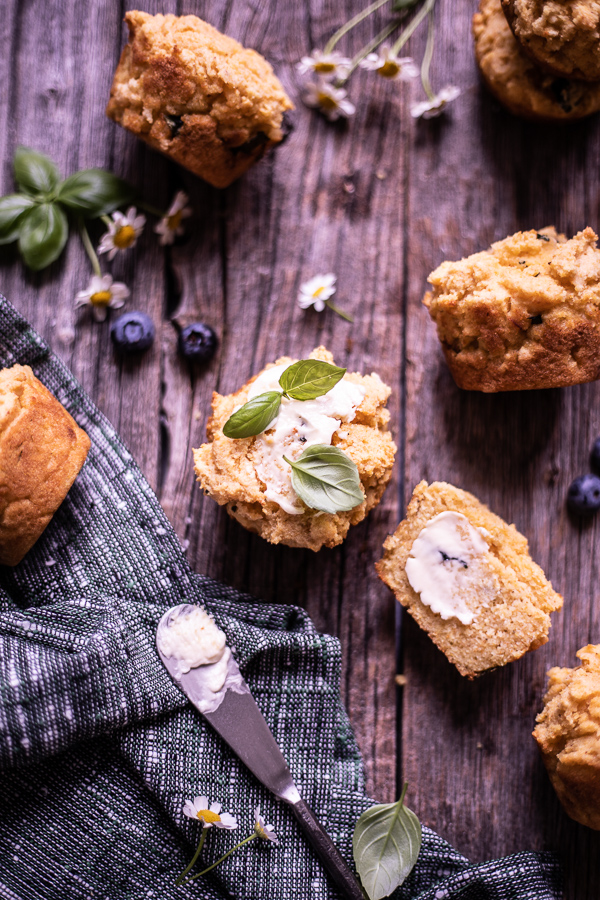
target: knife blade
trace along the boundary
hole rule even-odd
[[[351,900],[365,900],[365,895],[356,877],[310,808],[300,796],[285,759],[233,658],[229,659],[229,671],[237,675],[230,680],[234,687],[227,688],[217,708],[209,712],[202,708],[202,665],[182,675],[176,660],[161,653],[159,637],[162,629],[168,628],[171,619],[195,607],[188,604],[181,604],[168,610],[158,623],[156,640],[158,653],[172,679],[238,757],[262,784],[289,806],[305,835],[312,845],[327,872],[343,895]]]

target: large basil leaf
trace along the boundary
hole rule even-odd
[[[282,395],[276,391],[269,391],[255,397],[245,404],[227,420],[223,428],[223,433],[226,437],[237,439],[250,437],[260,434],[266,430],[278,414]]]
[[[0,198],[0,245],[10,243],[18,238],[23,215],[37,205],[35,200],[23,194],[12,194]]]
[[[421,844],[421,825],[416,815],[402,804],[406,790],[406,784],[401,797],[398,803],[375,805],[360,816],[356,825],[353,838],[353,851],[356,868],[370,900],[379,900],[391,894],[408,877],[416,862]]]
[[[17,147],[14,156],[14,174],[19,187],[26,193],[35,197],[48,194],[54,190],[59,180],[59,174],[55,165],[47,156],[25,147]]]
[[[27,265],[35,271],[43,269],[55,260],[62,252],[68,236],[68,223],[65,213],[57,204],[43,203],[26,213],[20,229],[19,242],[19,248]]]
[[[314,399],[327,393],[341,380],[347,369],[340,368],[318,359],[307,359],[298,361],[287,368],[280,377],[279,382],[286,395],[294,399],[304,401]]]
[[[63,204],[80,214],[93,217],[107,214],[117,208],[130,202],[134,196],[134,189],[126,182],[111,173],[95,168],[80,171],[68,177],[60,186],[57,193],[57,199]]]
[[[335,447],[322,444],[310,445],[295,462],[284,458],[292,467],[292,485],[296,493],[309,508],[333,514],[337,512],[348,511],[361,504],[364,498],[356,465],[344,452]]]

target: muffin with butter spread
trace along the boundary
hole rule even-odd
[[[296,399],[283,393],[284,373],[299,365],[298,361],[285,357],[268,366],[235,393],[228,395],[213,394],[212,415],[207,424],[208,442],[194,451],[195,472],[202,489],[227,510],[231,517],[272,543],[318,550],[323,546],[332,547],[342,542],[351,526],[363,520],[369,511],[378,504],[391,476],[396,448],[388,429],[389,415],[386,405],[391,390],[376,374],[362,376],[333,366],[332,354],[320,346],[303,362],[320,361],[335,374],[336,383],[326,392],[310,399]],[[226,434],[246,434],[248,429],[231,429],[231,423],[239,420],[244,411],[259,407],[263,397],[274,399],[277,407],[274,416],[248,436],[230,437]],[[314,499],[316,489],[325,502]],[[340,496],[346,496],[349,502],[339,502]],[[300,396],[301,392],[290,389],[290,393]]]
[[[471,679],[487,670],[505,665],[547,642],[550,623],[550,613],[562,607],[562,597],[555,592],[541,569],[530,557],[526,538],[468,493],[444,482],[427,483],[423,480],[415,489],[404,520],[384,544],[384,555],[376,566],[379,575],[419,625],[463,675]]]

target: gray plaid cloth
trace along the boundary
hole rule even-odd
[[[191,898],[251,900],[325,899],[338,897],[285,805],[279,803],[250,775],[172,683],[157,656],[154,643],[156,625],[165,608],[183,601],[204,604],[226,633],[252,691],[286,757],[301,792],[349,862],[354,821],[372,803],[366,795],[360,755],[339,695],[341,653],[337,639],[318,633],[302,609],[265,604],[191,572],[178,541],[154,494],[112,427],[59,360],[7,301],[0,297],[0,364],[27,363],[89,434],[92,444],[88,459],[67,498],[38,542],[18,568],[0,568],[0,897],[12,900],[126,900],[130,898]],[[488,900],[556,900],[561,896],[559,866],[554,855],[528,852],[474,866],[426,827],[419,861],[396,898]],[[185,799],[204,794],[238,816],[239,832],[211,830],[202,857],[211,862],[253,829],[253,809],[258,805],[280,836],[280,847],[256,840],[208,875],[181,889],[173,881],[189,860],[199,837],[199,824],[181,814]]]

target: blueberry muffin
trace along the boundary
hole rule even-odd
[[[16,365],[0,371],[0,564],[16,566],[41,535],[65,497],[84,463],[90,446],[89,438],[59,402],[34,375],[29,366]]]
[[[554,76],[540,69],[522,50],[511,30],[503,13],[500,0],[480,0],[479,12],[473,16],[473,32],[475,44],[475,56],[484,81],[496,98],[514,114],[536,120],[562,122],[579,119],[594,113],[600,109],[600,85]]]
[[[542,68],[553,74],[565,78],[600,82],[600,0],[502,0],[502,5],[508,22],[522,49]]]
[[[405,518],[384,544],[384,555],[376,565],[377,572],[399,601],[462,675],[471,679],[487,671],[518,659],[546,642],[551,624],[550,613],[562,607],[562,597],[555,592],[541,569],[530,557],[526,538],[468,493],[444,482],[427,483],[423,480],[414,490]]]
[[[285,136],[284,114],[293,107],[268,62],[256,52],[248,49],[195,16],[153,15],[138,11],[128,11],[125,17],[129,30],[129,41],[124,49],[113,80],[107,115],[142,139],[214,186],[222,188],[229,185]]]
[[[277,388],[279,376],[296,360],[284,357],[265,368],[235,393],[228,395],[213,394],[212,415],[207,424],[208,442],[194,450],[195,473],[204,492],[226,508],[229,515],[246,528],[272,543],[318,550],[323,546],[332,547],[343,541],[351,525],[359,523],[379,502],[391,476],[396,448],[388,430],[389,416],[386,403],[391,391],[377,375],[346,374],[329,394],[309,402],[282,400],[279,414],[264,433],[243,439],[230,439],[223,434],[223,427],[234,411],[254,397]],[[296,494],[291,482],[291,471],[282,454],[294,460],[312,443],[328,443],[344,452],[356,465],[364,500],[349,511],[327,513],[309,509]],[[332,354],[320,346],[309,357],[332,363]]]
[[[549,685],[544,708],[537,718],[537,724],[533,734],[540,748],[551,782],[567,814],[577,822],[590,828],[600,830],[600,645],[588,645],[576,653],[583,664],[572,669],[555,667],[548,672]]]
[[[444,262],[428,277],[434,289],[426,294],[423,301],[435,323],[448,366],[458,386],[464,389],[490,392],[561,387],[600,379],[600,253],[595,232],[588,227],[569,240],[551,228],[517,233],[493,244],[490,249],[455,262]]]

